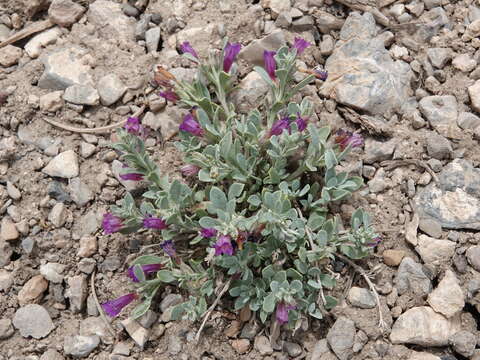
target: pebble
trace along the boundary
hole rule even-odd
[[[470,332],[463,330],[456,333],[450,337],[449,342],[452,346],[455,352],[465,357],[471,357],[474,353],[477,341],[477,337]]]
[[[88,185],[81,181],[80,178],[72,178],[69,183],[68,188],[71,198],[76,204],[77,206],[82,207],[86,205],[89,202],[94,199],[94,195],[88,186]]]
[[[242,322],[240,321],[235,320],[230,323],[230,324],[225,330],[224,332],[225,336],[232,338],[236,338],[240,332],[242,328]]]
[[[14,334],[14,329],[12,325],[12,323],[10,319],[4,318],[5,319],[0,319],[0,340],[8,339],[10,337]]]
[[[270,355],[273,353],[273,349],[268,338],[265,336],[257,336],[254,342],[254,346],[255,350],[259,352],[262,356]]]
[[[84,258],[87,258],[93,255],[97,252],[97,238],[94,236],[84,236],[80,238],[79,244],[79,248],[77,254],[77,256]]]
[[[44,95],[40,97],[39,104],[41,110],[51,112],[55,112],[59,110],[63,107],[64,103],[64,102],[62,98],[63,91],[55,91]]]
[[[394,283],[400,295],[410,291],[414,294],[420,296],[424,296],[430,293],[432,289],[430,278],[428,276],[426,271],[422,265],[416,262],[411,257],[405,257],[400,264],[396,275],[394,279]]]
[[[13,250],[9,244],[0,237],[0,267],[8,266],[6,265],[10,264],[10,261],[11,257],[13,253]]]
[[[109,106],[113,104],[119,100],[127,90],[127,88],[116,74],[109,74],[101,78],[97,85],[98,91],[102,105]]]
[[[453,256],[455,252],[456,243],[449,240],[442,240],[433,238],[422,234],[418,238],[418,245],[415,249],[419,254],[425,264],[432,265],[440,265],[445,264],[449,262]]]
[[[99,316],[99,314],[95,300],[92,294],[88,296],[87,301],[87,314],[90,316]]]
[[[2,269],[0,269],[0,291],[2,291],[6,292],[10,289],[13,284],[14,278],[12,272]]]
[[[288,353],[290,357],[295,358],[298,356],[300,356],[302,353],[302,347],[299,345],[295,343],[286,341],[283,345],[283,349]]]
[[[116,344],[113,349],[112,354],[118,355],[122,355],[129,356],[131,347],[129,343],[124,342],[120,342]]]
[[[64,340],[64,353],[73,357],[80,358],[86,358],[100,343],[100,337],[95,335],[91,336],[83,336],[77,335],[75,336],[66,336]]]
[[[263,66],[263,54],[265,50],[273,51],[276,50],[285,44],[286,42],[284,34],[281,30],[276,30],[268,35],[260,39],[255,40],[245,47],[240,51],[239,58],[243,59],[250,64],[256,65]]]
[[[40,266],[40,272],[44,277],[46,279],[51,282],[58,283],[62,283],[64,278],[65,277],[61,274],[64,272],[66,266],[62,264],[50,262],[51,263],[44,264]]]
[[[22,56],[23,53],[21,48],[10,45],[8,45],[4,47],[0,53],[0,65],[4,66],[5,67],[9,67],[15,65]]]
[[[347,298],[351,305],[357,307],[365,309],[375,308],[376,303],[372,293],[368,290],[364,288],[356,287],[351,287],[348,293]]]
[[[151,310],[148,310],[145,314],[138,319],[139,324],[143,327],[147,329],[151,328],[154,323],[158,320],[158,314],[155,312]]]
[[[137,17],[139,14],[140,13],[138,9],[131,5],[127,3],[123,3],[122,6],[122,10],[125,15],[132,17]]]
[[[160,306],[160,308],[161,312],[164,312],[169,308],[179,304],[183,302],[183,297],[179,294],[169,294],[165,296],[165,298],[161,301]]]
[[[54,207],[51,210],[48,216],[48,220],[57,228],[61,227],[65,224],[66,220],[66,209],[64,204],[62,203],[56,203]]]
[[[0,239],[4,240],[5,241],[13,241],[19,238],[19,233],[14,223],[8,216],[4,216],[1,222],[0,227]]]
[[[148,25],[149,25],[151,19],[151,15],[149,14],[142,14],[140,20],[136,23],[135,30],[135,36],[136,40],[145,40],[145,34],[148,29]]]
[[[426,136],[427,140],[427,149],[428,155],[434,158],[439,160],[448,159],[452,156],[453,151],[452,147],[450,143],[446,138],[440,135],[433,132]]]
[[[36,35],[27,42],[24,48],[29,57],[33,59],[39,57],[41,53],[43,48],[49,45],[56,43],[57,40],[62,34],[61,28],[55,27],[54,28],[44,31]]]
[[[244,113],[248,113],[250,109],[255,108],[260,105],[264,97],[269,90],[269,86],[261,77],[257,72],[253,71],[243,78],[240,82],[237,89],[232,93],[232,101],[236,104],[238,111]]]
[[[86,277],[83,275],[79,275],[71,277],[67,278],[68,287],[65,292],[65,296],[69,299],[70,303],[70,310],[74,313],[79,313],[83,310],[88,293],[88,287]]]
[[[406,256],[405,251],[401,250],[397,250],[389,249],[383,252],[383,259],[385,264],[389,266],[397,266],[401,263],[402,259]]]
[[[327,34],[332,30],[340,30],[344,24],[345,20],[337,17],[325,11],[317,10],[314,14],[316,21],[318,27],[321,32]]]
[[[64,100],[74,104],[83,105],[89,105],[91,106],[99,104],[99,99],[100,99],[98,91],[90,85],[81,85],[75,84],[68,87],[63,95]]]
[[[468,129],[473,130],[480,126],[480,118],[474,114],[469,112],[461,112],[458,117],[457,121],[459,126],[463,129]]]
[[[76,153],[72,150],[68,150],[61,153],[52,159],[42,171],[44,173],[48,175],[53,177],[68,178],[73,178],[79,176],[79,166],[77,157]]]
[[[427,300],[430,305],[435,311],[444,315],[445,317],[450,318],[459,313],[465,305],[464,295],[455,275],[451,270],[447,270],[443,278],[439,283],[436,289],[433,290],[429,295]]]
[[[18,309],[15,314],[13,320],[13,324],[20,332],[21,336],[26,338],[31,336],[36,339],[40,339],[46,336],[54,329],[54,325],[48,312],[42,306],[35,304],[29,304]]]
[[[334,324],[329,330],[327,336],[327,340],[330,347],[337,357],[341,360],[346,360],[350,359],[353,353],[353,347],[356,330],[355,327],[355,323],[351,320],[347,318],[343,317],[339,317]]]
[[[70,0],[53,0],[48,10],[48,14],[49,18],[53,23],[63,27],[69,27],[73,24],[79,20],[85,11],[84,7]]]
[[[455,130],[458,113],[458,107],[456,98],[451,95],[445,95],[443,96],[428,96],[421,99],[419,103],[419,108],[424,117],[429,121],[430,125],[436,129],[442,136],[451,136],[452,129]]]
[[[94,154],[96,150],[96,146],[92,144],[90,144],[86,142],[81,142],[80,145],[80,153],[81,157],[86,158],[88,158]]]
[[[105,259],[101,264],[99,268],[100,272],[112,272],[120,268],[122,264],[121,259],[117,256],[110,256],[105,258]]]
[[[138,322],[131,318],[127,318],[121,322],[122,325],[130,336],[142,350],[148,340],[149,336],[149,331],[141,326]]]
[[[253,340],[255,337],[259,332],[261,330],[259,326],[256,322],[249,322],[244,325],[242,330],[240,334],[240,338],[242,338],[246,339]]]
[[[365,157],[364,162],[368,164],[372,164],[378,162],[384,161],[385,160],[389,160],[393,154],[397,144],[395,138],[388,141],[384,142],[377,141],[372,139],[367,139],[365,142]]]
[[[453,59],[452,62],[453,67],[463,72],[470,72],[475,69],[477,64],[476,60],[472,58],[469,54],[460,54]]]
[[[102,342],[110,344],[114,341],[110,334],[107,326],[101,317],[87,317],[81,321],[80,326],[80,335],[85,336],[90,336],[95,335],[99,336]]]
[[[432,65],[436,67],[437,68],[442,69],[452,58],[452,54],[453,56],[452,50],[449,48],[431,48],[427,49],[427,55]]]
[[[40,360],[64,360],[64,358],[60,353],[53,349],[50,349],[43,353],[43,354],[40,358]]]
[[[8,196],[14,200],[18,200],[21,198],[21,194],[19,190],[16,188],[14,184],[13,184],[9,181],[7,181],[6,188]]]
[[[52,198],[60,202],[69,202],[72,200],[71,199],[65,188],[64,184],[58,181],[53,180],[48,184],[47,189],[47,194]]]
[[[469,263],[476,271],[480,271],[480,246],[475,245],[477,246],[471,246],[466,252],[466,256]]]
[[[250,345],[250,341],[247,339],[238,339],[232,341],[232,346],[238,354],[243,354],[249,351]]]
[[[150,29],[145,32],[145,40],[147,49],[149,53],[156,52],[160,41],[161,31],[159,27],[155,27]]]
[[[468,93],[471,101],[471,105],[474,110],[478,112],[480,112],[480,80],[477,80],[473,85],[468,87]]]
[[[440,238],[442,235],[442,228],[441,224],[437,221],[435,219],[423,217],[419,219],[419,228],[421,231],[434,238]]]
[[[26,282],[18,294],[18,300],[21,306],[30,303],[35,303],[39,301],[48,287],[48,283],[42,275],[37,275],[32,277],[29,281]]]

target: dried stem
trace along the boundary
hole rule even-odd
[[[0,49],[8,45],[12,44],[29,36],[38,32],[48,29],[54,25],[49,19],[43,21],[37,22],[30,25],[26,28],[14,34],[2,42],[0,42]]]
[[[107,327],[108,330],[115,339],[116,337],[116,333],[115,331],[106,317],[104,312],[100,304],[96,293],[95,286],[95,279],[96,273],[94,270],[91,277],[91,291],[98,311],[102,319],[105,323]]]

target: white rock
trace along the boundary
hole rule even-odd
[[[66,89],[62,99],[71,103],[82,105],[99,105],[99,95],[96,89],[91,86],[87,85],[81,85],[75,84],[70,86]]]
[[[470,72],[475,69],[475,68],[477,64],[476,60],[472,58],[469,54],[463,54],[456,56],[452,61],[452,65],[457,69],[463,72]]]
[[[44,111],[53,112],[55,112],[59,110],[63,107],[64,103],[63,99],[62,98],[63,91],[55,91],[44,95],[40,97],[40,109]]]
[[[35,304],[30,304],[20,308],[17,310],[13,319],[13,325],[20,330],[20,334],[24,337],[32,337],[36,339],[40,339],[48,335],[54,328],[54,326],[50,316],[46,310],[42,306]]]
[[[147,341],[148,341],[149,335],[149,331],[141,326],[138,322],[133,319],[129,318],[127,318],[121,322],[122,325],[130,336],[140,348],[143,348]]]
[[[418,252],[425,264],[434,265],[440,265],[446,263],[451,260],[455,252],[456,243],[448,240],[441,240],[432,238],[426,235],[421,234],[418,238],[418,245],[415,250]]]
[[[51,210],[48,216],[48,220],[57,228],[58,228],[62,227],[65,223],[66,219],[66,209],[64,204],[62,203],[57,203]]]
[[[68,150],[61,153],[51,160],[47,165],[42,171],[46,174],[53,177],[70,178],[75,177],[79,175],[79,166],[77,157],[76,153],[72,150]]]
[[[447,270],[443,278],[438,285],[429,295],[427,301],[434,310],[444,315],[448,318],[450,318],[460,312],[463,308],[465,304],[463,292],[454,273],[450,270]]]
[[[98,92],[100,96],[101,103],[106,106],[110,106],[121,98],[125,92],[126,92],[127,88],[119,78],[116,74],[110,74],[101,78],[98,84]]]
[[[0,53],[0,65],[6,67],[12,66],[12,65],[16,64],[21,57],[23,52],[21,48],[10,45],[5,46]]]
[[[65,268],[65,265],[58,263],[48,263],[40,266],[40,273],[49,281],[56,283],[60,283],[63,281],[64,277],[62,274]]]
[[[32,58],[36,58],[40,55],[42,48],[55,43],[62,33],[61,29],[58,27],[54,27],[54,28],[44,31],[35,36],[30,40],[27,43],[24,48],[28,55]]]
[[[441,360],[441,358],[437,356],[433,355],[429,353],[423,352],[415,352],[414,350],[408,359],[409,360]]]

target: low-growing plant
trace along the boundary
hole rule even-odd
[[[139,256],[131,265],[127,273],[135,286],[135,292],[103,304],[104,311],[114,317],[128,304],[136,299],[141,301],[131,314],[136,319],[149,309],[158,290],[165,284],[174,284],[188,293],[188,300],[172,309],[172,317],[197,320],[206,315],[210,304],[226,292],[233,300],[233,311],[248,307],[264,322],[274,313],[273,321],[292,326],[305,315],[319,319],[336,304],[335,298],[327,294],[335,285],[335,279],[326,266],[337,254],[353,259],[360,259],[369,255],[379,239],[370,224],[368,215],[361,209],[354,211],[349,228],[340,232],[336,216],[330,212],[330,204],[345,199],[362,186],[362,178],[335,170],[352,148],[364,145],[360,135],[341,130],[332,135],[329,126],[319,127],[310,120],[313,105],[305,98],[298,104],[291,99],[316,78],[325,80],[327,73],[313,68],[299,83],[294,80],[297,58],[309,44],[305,40],[297,38],[291,48],[285,46],[274,52],[264,51],[265,68],[255,67],[256,71],[269,86],[270,90],[262,105],[246,114],[239,114],[229,97],[235,88],[237,66],[234,62],[241,45],[225,42],[222,50],[211,54],[206,62],[202,61],[188,42],[181,45],[184,55],[198,66],[198,75],[192,83],[178,81],[167,71],[158,66],[155,76],[156,84],[162,87],[161,96],[189,111],[182,121],[176,146],[182,153],[185,165],[179,168],[186,181],[170,180],[150,158],[144,146],[142,126],[138,118],[129,118],[125,127],[118,132],[119,141],[112,146],[120,152],[124,166],[120,178],[127,180],[144,180],[148,187],[141,199],[135,199],[128,191],[119,206],[113,206],[104,218],[103,227],[106,233],[120,232],[126,234],[145,228],[156,230],[161,241],[162,254]]]

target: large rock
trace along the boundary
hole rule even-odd
[[[443,96],[428,96],[421,99],[419,103],[419,108],[425,118],[429,121],[430,125],[438,131],[442,135],[446,137],[455,137],[459,130],[457,125],[458,109],[457,99],[451,95],[445,95]]]
[[[76,153],[72,150],[68,150],[61,153],[51,160],[47,165],[42,171],[46,174],[53,177],[67,178],[71,178],[75,177],[79,175],[79,166],[77,157]]]
[[[450,270],[447,270],[443,278],[438,285],[436,289],[429,294],[427,301],[434,310],[442,314],[448,318],[451,318],[462,310],[465,304],[463,292],[454,273]]]
[[[470,162],[462,159],[456,159],[443,168],[439,175],[439,180],[438,184],[433,182],[418,192],[414,200],[415,207],[420,217],[430,217],[440,222],[443,228],[452,229],[461,229],[480,230],[480,169],[473,167]]]
[[[264,61],[263,58],[263,54],[265,50],[272,51],[277,50],[286,43],[284,33],[280,30],[276,30],[270,34],[260,39],[255,40],[241,50],[239,57],[244,60],[253,65],[263,66]]]
[[[356,330],[355,327],[355,323],[351,320],[344,317],[339,317],[329,331],[327,335],[327,340],[331,348],[340,360],[345,360],[350,359],[353,353],[353,347]]]
[[[424,346],[444,346],[448,345],[451,336],[461,329],[461,324],[460,317],[458,316],[451,319],[447,319],[442,315],[437,313],[429,307],[416,307],[408,310],[398,318],[394,324],[390,335],[390,339],[393,344],[414,344]]]
[[[45,67],[44,71],[38,82],[38,86],[41,88],[57,90],[63,90],[72,85],[76,84],[93,86],[93,81],[90,72],[90,66],[85,64],[82,58],[86,55],[87,51],[75,46],[71,46],[56,50],[46,55],[42,56],[42,61]]]
[[[341,29],[340,38],[333,53],[328,59],[324,67],[329,71],[329,76],[320,91],[325,96],[330,96],[340,103],[371,114],[383,114],[401,109],[408,99],[410,94],[410,80],[412,73],[408,64],[402,61],[394,61],[385,47],[383,39],[377,36],[375,21],[371,13],[366,13],[362,15],[352,12]]]
[[[36,339],[40,339],[48,335],[54,328],[54,326],[49,314],[42,306],[35,304],[31,304],[20,308],[17,310],[13,319],[13,325],[18,329],[23,337],[32,337]]]
[[[238,110],[243,113],[247,113],[251,110],[259,106],[263,100],[269,89],[269,85],[263,81],[260,75],[255,72],[251,72],[243,79],[241,81],[237,89],[233,92],[231,97],[232,101],[236,104]]]
[[[113,74],[108,74],[100,79],[98,86],[98,92],[100,96],[101,103],[106,106],[110,106],[121,98],[128,88],[126,87],[117,75]]]
[[[400,264],[394,282],[400,296],[408,291],[414,292],[413,293],[418,296],[424,296],[431,292],[432,288],[431,281],[425,268],[420,264],[416,262],[410,257],[405,257]]]
[[[452,258],[455,252],[456,243],[448,240],[435,239],[431,237],[422,234],[418,238],[418,245],[416,248],[416,250],[420,255],[424,263],[430,265],[440,265],[448,263]]]
[[[49,19],[54,23],[61,26],[65,27],[69,27],[74,23],[78,21],[85,11],[84,7],[70,0],[53,0],[50,6],[48,11]]]

